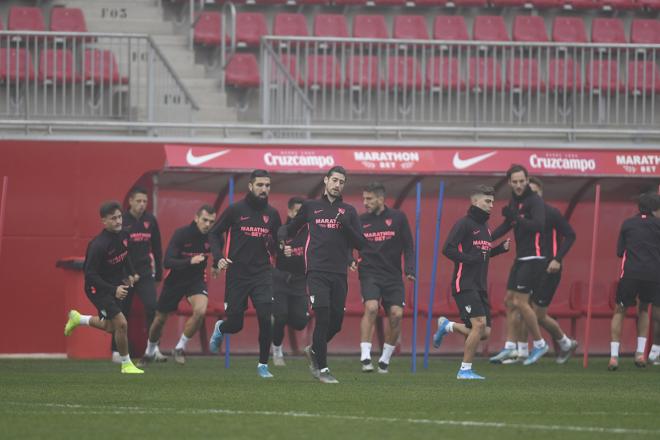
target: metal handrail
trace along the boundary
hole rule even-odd
[[[262,50],[265,54],[267,51],[269,55],[272,56],[274,61],[281,74],[283,74],[288,82],[291,84],[294,90],[301,98],[303,102],[308,110],[312,110],[313,106],[306,95],[297,83],[291,74],[288,68],[285,67],[271,46],[272,45],[264,44],[266,41],[264,38],[262,41]],[[262,80],[265,80],[265,76],[261,74]],[[262,69],[264,68],[262,65]]]
[[[190,50],[194,50],[194,28],[198,21],[204,8],[204,0],[189,0],[189,46]],[[199,1],[200,9],[199,7],[200,13],[198,14],[195,13],[195,4]]]
[[[221,39],[221,51],[220,58],[221,78],[220,80],[222,89],[225,85],[225,78],[224,71],[226,68],[228,63],[228,59],[235,53],[237,44],[236,37],[236,16],[237,14],[235,5],[231,2],[227,2],[222,6],[221,21],[221,27],[220,31]],[[227,27],[227,17],[228,13],[230,17],[229,24],[229,30],[230,42],[229,53],[227,53],[225,34]]]

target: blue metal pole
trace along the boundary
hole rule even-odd
[[[419,273],[420,245],[420,233],[421,211],[421,181],[416,183],[416,215],[415,238],[415,269],[416,279],[414,285],[413,312],[412,348],[412,364],[411,369],[413,373],[415,373],[417,364],[416,359],[417,330],[418,312],[418,296],[420,272]]]
[[[225,368],[230,368],[230,335],[224,335],[225,353]],[[235,188],[234,189],[235,181],[233,175],[229,179],[228,200],[229,204],[233,204],[234,200],[234,196]]]
[[[436,223],[432,269],[430,289],[429,301],[426,328],[424,356],[424,368],[428,370],[428,360],[430,347],[432,315],[437,277],[437,270],[439,254],[440,228],[441,223],[444,193],[444,181],[440,181],[439,192],[437,206]]]

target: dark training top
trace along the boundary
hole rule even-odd
[[[114,233],[104,229],[101,233],[91,240],[87,248],[83,268],[85,279],[85,290],[89,291],[94,294],[108,294],[114,298],[117,286],[126,284],[129,275],[135,274],[128,252],[128,237],[124,232]]]
[[[546,217],[543,247],[542,251],[548,262],[553,259],[561,262],[568,252],[576,240],[576,234],[574,230],[558,209],[546,203],[545,208]]]
[[[489,214],[475,206],[471,206],[466,216],[458,220],[451,230],[443,248],[443,254],[454,262],[454,269],[452,279],[452,288],[457,294],[464,290],[487,291],[488,266],[490,257],[506,252],[503,243],[493,248],[491,234],[487,224]]]
[[[513,216],[505,219],[503,223],[492,232],[492,238],[496,240],[503,236],[513,228],[516,245],[516,259],[529,259],[529,257],[539,257],[543,258],[542,245],[543,247],[543,235],[545,227],[545,205],[542,199],[527,186],[523,193],[519,198],[514,193],[507,207]]]
[[[332,204],[325,195],[317,200],[309,200],[304,202],[296,217],[292,221],[281,227],[278,233],[278,239],[283,242],[288,238],[294,236],[303,226],[308,225],[308,235],[305,247],[305,257],[306,271],[320,271],[333,273],[346,274],[350,252],[354,248],[360,250],[367,243],[362,234],[357,212],[354,207],[344,202],[340,196]]]
[[[293,238],[289,238],[284,241],[285,245],[291,246],[292,250],[292,254],[289,258],[285,256],[282,249],[278,246],[276,266],[280,270],[288,272],[295,275],[305,275],[305,246],[308,237],[307,226],[303,226],[296,234]],[[287,224],[290,223],[291,219],[287,219]]]
[[[210,245],[208,239],[208,234],[202,234],[194,221],[189,225],[179,228],[175,231],[168,245],[164,259],[164,268],[170,270],[165,279],[165,285],[176,285],[187,284],[205,280],[207,263],[210,255]],[[196,264],[191,264],[191,258],[202,253],[206,258],[203,262]]]
[[[617,244],[617,256],[622,257],[621,278],[660,282],[660,219],[650,214],[639,214],[625,220],[622,224]]]
[[[360,221],[363,231],[363,235],[369,243],[360,251],[359,270],[360,278],[367,275],[379,278],[402,278],[402,253],[404,258],[404,270],[406,275],[415,275],[414,260],[414,248],[412,235],[406,215],[397,209],[391,209],[386,206],[380,214],[370,213],[365,213],[360,216]]]
[[[153,253],[155,273],[154,276],[157,281],[162,280],[162,250],[161,237],[158,224],[156,218],[151,214],[146,212],[138,219],[133,216],[128,210],[123,216],[123,230],[129,235],[129,244],[128,249],[131,260],[137,272],[141,276],[151,276],[151,256]]]

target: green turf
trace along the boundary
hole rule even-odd
[[[190,358],[184,367],[170,363],[150,366],[146,374],[141,376],[119,375],[119,367],[104,361],[0,360],[0,438],[143,438],[304,439],[466,439],[549,439],[660,438],[660,367],[635,368],[631,359],[622,359],[620,371],[607,372],[605,359],[592,359],[588,370],[582,370],[581,360],[573,359],[568,365],[558,366],[549,358],[529,368],[520,365],[490,366],[480,359],[474,369],[488,378],[484,382],[459,382],[455,378],[459,360],[433,357],[428,368],[411,375],[409,358],[395,358],[389,375],[360,373],[357,359],[330,357],[330,367],[341,383],[337,385],[322,385],[311,377],[303,358],[289,358],[286,368],[270,368],[276,377],[266,381],[256,376],[256,360],[252,357],[234,357],[230,369],[225,369],[220,358]]]

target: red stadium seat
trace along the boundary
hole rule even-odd
[[[257,13],[241,12],[236,15],[236,40],[239,47],[259,47],[261,37],[268,34],[268,30],[265,17],[262,13]]]
[[[614,18],[594,18],[592,21],[591,38],[592,43],[617,44],[626,44],[626,38],[623,23],[621,20]]]
[[[279,13],[274,17],[273,34],[279,36],[298,36],[305,37],[309,35],[308,32],[306,17],[302,14],[294,13]]]
[[[426,64],[426,85],[433,90],[445,89],[462,90],[465,88],[465,83],[459,72],[459,63],[456,57],[448,57],[440,56],[438,57],[431,57]]]
[[[529,1],[525,0],[490,0],[490,4],[495,7],[523,7]]]
[[[32,81],[34,78],[34,69],[31,58],[27,50],[23,48],[0,48],[0,83],[9,82],[16,83],[14,82]]]
[[[83,78],[87,85],[102,84],[111,84],[116,85],[128,83],[128,78],[120,76],[118,65],[114,53],[110,50],[86,49],[84,53],[83,68]]]
[[[330,5],[330,0],[296,0],[296,3],[303,5],[307,4],[312,5]]]
[[[448,2],[448,0],[413,0],[413,2],[416,6],[433,7],[440,7],[445,6]]]
[[[453,16],[440,15],[435,17],[433,31],[434,39],[439,40],[454,40],[465,41],[470,39],[463,16],[459,15]]]
[[[601,0],[601,4],[604,10],[616,10],[637,9],[641,7],[636,0]]]
[[[348,28],[345,15],[341,14],[319,14],[314,17],[314,37],[334,37],[345,38],[349,37]]]
[[[545,85],[540,76],[538,60],[533,58],[513,58],[508,60],[507,67],[506,86],[508,90],[523,92],[529,92],[533,93],[539,91],[544,91]]]
[[[429,36],[425,17],[421,15],[403,15],[401,16],[396,16],[394,20],[393,31],[393,38],[398,39],[409,39],[428,40]]]
[[[630,41],[634,44],[660,44],[660,20],[654,19],[633,19],[631,23]]]
[[[388,74],[386,87],[393,89],[409,89],[413,88],[419,90],[422,86],[422,72],[419,63],[415,57],[407,56],[392,56],[388,58],[387,68]]]
[[[353,55],[348,57],[346,64],[346,86],[354,89],[375,88],[382,85],[382,81],[380,77],[379,61],[377,56],[365,56]]]
[[[71,8],[55,7],[51,9],[50,18],[50,30],[54,32],[75,32],[86,33],[88,31],[84,15],[81,9],[77,8]]]
[[[380,15],[355,15],[353,19],[353,38],[380,38],[384,39],[389,38],[389,34],[384,16]]]
[[[283,67],[290,75],[297,84],[302,84],[302,79],[299,72],[298,67],[298,60],[296,56],[284,54],[279,56],[279,59]],[[287,82],[286,75],[278,68],[277,64],[273,59],[271,69],[271,82],[278,83]]]
[[[447,6],[466,7],[486,7],[487,5],[487,0],[450,0],[447,2]]]
[[[553,42],[570,43],[587,43],[587,38],[585,26],[583,19],[579,17],[565,17],[557,16],[553,22],[552,35]]]
[[[230,60],[225,70],[225,83],[230,86],[240,88],[254,88],[259,87],[260,83],[259,68],[257,60],[255,55],[251,53],[235,53]]]
[[[555,59],[550,59],[548,67],[548,86],[551,91],[564,92],[570,92],[574,90],[580,90],[582,86],[580,69],[571,58],[559,58]]]
[[[581,307],[581,303],[583,283],[579,282],[574,282],[569,289],[569,294],[567,300],[561,301],[553,301],[548,310],[548,314],[554,318],[559,319],[570,319],[571,325],[570,336],[575,337],[576,335],[577,319],[581,317],[583,314]]]
[[[562,4],[562,0],[531,0],[529,3],[535,8],[539,9],[546,8],[557,8],[561,6]]]
[[[407,0],[368,0],[367,4],[380,7],[383,6],[405,6]]]
[[[647,9],[652,10],[660,10],[660,0],[639,0],[639,5]]]
[[[620,79],[618,62],[610,60],[592,60],[587,64],[586,75],[586,86],[588,90],[613,92],[624,89]]]
[[[44,49],[40,54],[39,61],[38,76],[39,80],[49,84],[52,83],[59,84],[77,82],[79,78],[75,70],[75,65],[72,51],[67,49]]]
[[[601,9],[601,0],[564,0],[563,3],[564,8],[569,9]]]
[[[35,7],[22,7],[14,6],[9,9],[8,24],[8,31],[46,31],[46,28],[41,8]]]
[[[341,74],[339,64],[334,56],[330,55],[311,55],[307,57],[306,65],[307,67],[306,82],[307,86],[312,89],[316,89],[330,87],[341,87]]]
[[[469,71],[467,76],[469,80],[469,87],[477,91],[490,90],[501,90],[503,84],[501,67],[499,63],[495,58],[489,57],[471,57],[468,62]]]
[[[222,16],[219,12],[213,11],[204,11],[200,16],[194,28],[194,43],[197,44],[207,46],[218,46],[222,43],[221,36],[221,26]]]
[[[635,94],[643,94],[660,93],[660,70],[654,61],[647,61],[635,60],[628,63],[628,89]]]
[[[474,21],[473,34],[474,40],[481,41],[510,41],[504,20],[502,16],[477,16]]]
[[[514,17],[513,30],[513,40],[523,42],[547,42],[548,38],[544,21],[542,17],[538,16],[519,16]]]
[[[335,5],[344,5],[359,6],[363,6],[367,4],[367,0],[334,0],[331,2]]]

